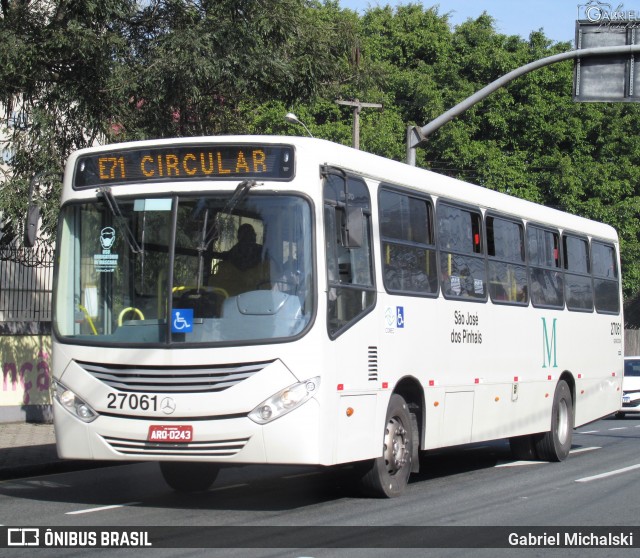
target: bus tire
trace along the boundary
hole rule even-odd
[[[200,492],[208,490],[215,480],[219,471],[219,467],[217,464],[204,462],[160,462],[160,469],[164,479],[169,486],[176,491],[181,492]]]
[[[571,448],[573,428],[573,401],[571,391],[566,381],[560,380],[557,385],[554,395],[551,420],[551,430],[542,434],[536,441],[536,451],[540,460],[547,461],[562,461],[566,459]]]
[[[399,496],[405,491],[412,468],[414,435],[413,434],[413,421],[405,400],[397,394],[392,394],[386,414],[382,456],[366,462],[362,463],[359,469],[359,482],[361,491],[366,495],[370,496],[388,498]]]

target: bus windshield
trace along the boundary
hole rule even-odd
[[[59,241],[54,322],[56,334],[68,341],[118,345],[167,344],[187,345],[269,341],[298,336],[310,321],[313,310],[311,212],[309,204],[304,198],[290,195],[264,195],[248,193],[243,197],[214,195],[180,196],[157,198],[115,198],[106,190],[96,201],[68,204],[62,209]]]

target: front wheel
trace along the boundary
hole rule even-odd
[[[179,492],[200,492],[208,490],[215,480],[219,471],[219,466],[216,464],[203,462],[160,462],[160,469],[164,479],[171,488]]]
[[[412,468],[413,442],[413,422],[405,400],[400,396],[395,394],[391,397],[387,412],[383,440],[383,447],[382,456],[362,464],[359,470],[361,475],[359,479],[360,487],[363,493],[370,496],[391,498],[401,495],[406,488]]]
[[[536,451],[539,459],[546,461],[562,461],[566,459],[569,454],[572,442],[573,424],[573,400],[571,391],[566,381],[560,380],[557,385],[554,396],[551,421],[551,430],[541,435],[536,442]]]

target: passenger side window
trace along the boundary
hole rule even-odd
[[[529,301],[525,260],[524,239],[524,228],[521,222],[491,216],[487,216],[486,221],[487,238],[489,285],[489,291],[492,301],[498,303],[527,305]]]
[[[482,247],[481,224],[481,216],[479,212],[454,206],[444,203],[438,203],[438,243],[440,250],[441,285],[444,296],[448,298],[460,298],[476,300],[486,300],[486,270]]]
[[[608,245],[594,240],[591,247],[592,253],[595,302],[596,311],[602,313],[618,313],[620,310],[619,287],[619,278],[615,248],[611,245]]]
[[[331,337],[336,337],[372,308],[375,303],[375,291],[371,237],[370,199],[368,189],[363,180],[355,177],[344,177],[340,174],[327,174],[324,186],[325,205],[324,210],[328,291],[327,312],[328,331]]]
[[[533,225],[527,225],[527,244],[529,263],[530,285],[531,291],[530,295],[533,306],[555,308],[562,308],[564,304],[563,289],[563,277],[560,264],[559,233]]]
[[[388,190],[381,190],[379,197],[380,215],[380,226],[382,241],[382,253],[384,286],[389,291],[420,295],[437,294],[437,274],[436,255],[433,236],[433,211],[431,201]]]
[[[592,311],[593,307],[593,287],[590,273],[589,252],[588,240],[571,235],[563,235],[564,266],[566,271],[564,280],[565,282],[565,298],[568,309],[576,311]]]

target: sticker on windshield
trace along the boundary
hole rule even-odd
[[[115,243],[116,235],[114,227],[106,227],[101,230],[100,237],[100,243],[102,247],[102,254],[94,254],[94,263],[95,271],[99,273],[111,273],[115,271],[118,261],[118,254],[112,254],[111,249]]]
[[[194,314],[193,309],[172,309],[172,324],[171,329],[172,333],[189,333],[193,331],[193,318]]]

